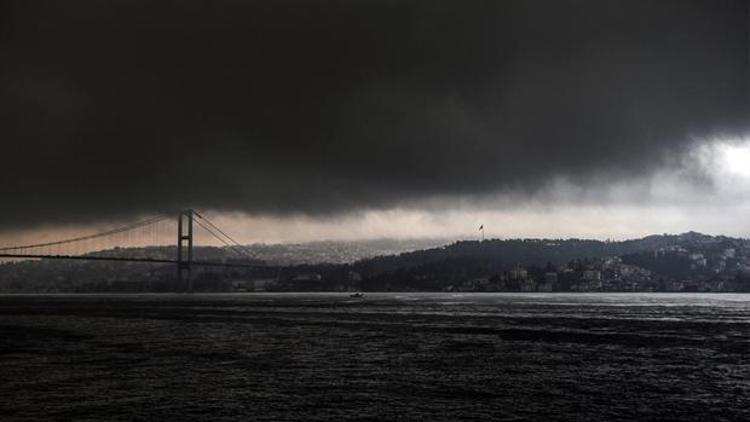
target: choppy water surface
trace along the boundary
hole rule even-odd
[[[0,415],[3,420],[383,420],[682,420],[750,420],[750,295],[604,294],[371,294],[356,300],[345,294],[251,294],[243,295],[79,295],[0,296]]]

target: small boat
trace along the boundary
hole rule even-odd
[[[364,297],[364,293],[360,292],[357,292],[349,295],[351,296],[349,297],[354,298],[360,298]]]

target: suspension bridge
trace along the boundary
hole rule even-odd
[[[267,266],[258,263],[253,253],[220,228],[204,215],[193,209],[180,211],[177,215],[160,215],[126,225],[92,234],[39,243],[0,247],[0,259],[9,260],[75,260],[129,262],[138,262],[158,264],[171,264],[175,266],[176,279],[188,292],[192,292],[192,267],[215,267],[262,268]],[[231,256],[231,260],[221,256],[196,258],[194,251],[200,233],[207,234],[209,242],[203,243],[218,245]],[[171,244],[177,246],[168,248],[158,247],[169,245],[166,239],[172,239]]]

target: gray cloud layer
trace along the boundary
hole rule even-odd
[[[739,0],[663,1],[640,0],[482,1],[285,1],[158,2],[136,1],[4,2],[0,14],[0,134],[2,171],[0,225],[30,225],[43,222],[107,218],[186,206],[278,214],[297,212],[317,214],[389,206],[429,196],[472,195],[507,189],[532,191],[551,177],[563,175],[585,186],[595,174],[621,179],[649,173],[688,150],[691,137],[740,133],[748,112],[748,2]]]

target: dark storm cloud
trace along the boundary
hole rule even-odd
[[[120,216],[192,205],[199,207],[269,213],[328,213],[360,208],[388,206],[425,197],[478,194],[507,189],[532,190],[554,175],[564,175],[585,184],[602,171],[615,178],[646,174],[686,149],[692,136],[738,132],[747,112],[748,2],[715,0],[636,1],[567,0],[559,1],[310,1],[128,1],[4,2],[1,11],[0,123],[2,180],[1,225]]]

